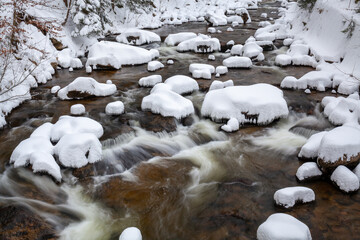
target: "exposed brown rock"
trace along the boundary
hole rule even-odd
[[[346,154],[345,153],[342,159],[340,157],[337,161],[333,162],[325,162],[323,159],[319,158],[318,157],[317,162],[321,170],[325,172],[329,173],[335,170],[338,166],[342,165],[346,166],[351,169],[352,168],[356,167],[359,164],[360,160],[360,152],[358,155],[348,158]]]
[[[160,115],[156,114],[152,114],[151,112],[144,112],[144,116],[139,119],[139,120],[141,127],[149,131],[158,132],[164,131],[168,132],[172,132],[176,130],[176,119],[173,117],[164,117]]]

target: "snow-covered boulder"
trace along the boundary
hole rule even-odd
[[[247,42],[243,47],[242,52],[243,50],[243,55],[244,57],[255,58],[261,53],[263,52],[263,50],[260,46],[255,43],[257,42]]]
[[[282,213],[277,213],[271,215],[265,222],[260,225],[257,231],[257,239],[260,240],[290,240],[288,239],[295,240],[310,240],[312,239],[310,231],[308,227],[303,223],[290,215]]]
[[[190,77],[183,75],[176,75],[167,79],[166,79],[164,83],[169,86],[171,90],[179,94],[184,94],[199,90],[199,86],[197,82],[197,81]]]
[[[275,64],[281,66],[286,66],[291,65],[292,61],[292,57],[286,54],[280,54],[276,56],[275,60]]]
[[[293,56],[297,56],[308,55],[310,50],[308,45],[304,44],[300,44],[295,42],[290,46],[290,48],[287,53],[288,55]]]
[[[53,86],[51,89],[51,93],[54,94],[56,94],[61,88],[61,87],[57,85],[58,86]]]
[[[239,130],[239,123],[237,119],[235,118],[230,118],[227,123],[227,124],[222,126],[221,129],[226,132],[233,132]]]
[[[108,115],[119,115],[125,112],[123,111],[125,110],[123,102],[119,101],[115,101],[115,102],[108,103],[105,108],[105,113]]]
[[[298,79],[292,76],[286,76],[282,81],[280,87],[281,85],[281,88],[298,89],[306,89],[307,87],[307,82],[303,81],[301,81]]]
[[[33,131],[33,133],[29,136],[32,137],[42,137],[50,140],[52,128],[53,128],[53,124],[48,122],[43,124]]]
[[[163,83],[159,83],[153,87],[149,96],[144,97],[141,106],[142,110],[149,110],[156,114],[160,114],[165,117],[171,116],[179,119],[187,116],[194,113],[194,109],[193,105],[191,101],[183,97],[179,94],[173,91],[169,85]]]
[[[175,46],[179,44],[179,43],[187,40],[192,39],[197,37],[197,34],[196,34],[192,32],[180,32],[182,33],[171,34],[170,33],[166,39],[165,38],[165,43],[170,46]]]
[[[304,75],[300,78],[299,79],[300,82],[306,82],[307,86],[310,88],[316,89],[319,91],[325,91],[325,88],[331,88],[332,86],[332,74],[324,71],[313,71]]]
[[[74,134],[68,134],[62,137],[55,147],[54,150],[55,155],[58,157],[59,161],[62,165],[66,167],[77,168],[83,167],[89,163],[93,163],[101,160],[102,156],[102,146],[99,140],[94,134],[90,133],[78,133]]]
[[[141,78],[138,83],[139,83],[139,86],[146,87],[152,87],[156,85],[157,83],[161,83],[162,81],[162,76],[160,75],[152,75],[150,76]]]
[[[58,91],[57,96],[62,100],[68,100],[74,98],[81,98],[91,96],[108,96],[114,94],[116,91],[116,85],[112,84],[105,84],[97,82],[95,79],[88,77],[78,77],[68,85]]]
[[[148,63],[147,70],[151,72],[152,72],[162,68],[164,68],[164,66],[161,62],[157,61],[151,61]]]
[[[195,38],[191,38],[193,39],[186,40],[178,44],[177,49],[177,51],[182,52],[189,51],[193,51],[197,53],[210,53],[216,51],[220,51],[221,47],[219,40],[216,38],[212,38],[208,36],[200,34]]]
[[[224,65],[229,68],[251,68],[252,64],[252,62],[250,58],[246,57],[233,56],[223,60],[223,65]]]
[[[345,192],[353,192],[358,190],[359,188],[359,180],[357,176],[350,170],[347,167],[340,165],[334,171],[331,176],[331,180],[339,187],[339,189]]]
[[[75,57],[75,55],[71,49],[67,48],[62,50],[58,53],[57,60],[58,64],[63,68],[82,68],[83,66],[83,65],[80,59]]]
[[[231,49],[231,52],[230,50],[231,55],[237,56],[241,56],[243,52],[243,45],[239,44],[234,45]]]
[[[340,127],[335,128],[330,131],[324,135],[321,141],[318,152],[318,159],[317,161],[320,167],[325,170],[330,170],[335,168],[340,165],[353,165],[358,163],[360,159],[360,129],[359,125],[347,125],[347,124]]]
[[[296,176],[299,181],[313,180],[322,176],[322,173],[317,164],[318,163],[312,162],[306,162],[299,167],[296,173]]]
[[[249,10],[249,6],[245,6],[247,7],[245,8],[243,7],[237,8],[235,11],[236,15],[240,16],[241,18],[242,19],[238,18],[236,20],[240,23],[251,23],[251,18],[249,13],[247,9],[246,8],[248,8]],[[250,3],[251,2],[249,1],[246,3]],[[253,3],[253,2],[251,3],[252,5]]]
[[[342,125],[346,123],[354,122],[356,123],[360,122],[360,104],[359,95],[356,93],[346,98],[342,97],[337,97],[328,96],[323,98],[322,103],[324,107],[324,113],[328,118],[330,122],[336,125]]]
[[[207,64],[192,63],[189,67],[189,70],[194,78],[198,78],[211,79],[211,75],[215,72],[215,67],[211,65]]]
[[[286,117],[288,114],[288,109],[286,101],[283,97],[283,93],[280,89],[268,84],[257,84],[249,86],[235,86],[208,92],[205,97],[201,111],[201,115],[210,117],[214,120],[236,118],[241,124],[246,123],[267,124],[278,118]]]
[[[226,25],[227,23],[227,18],[224,13],[224,12],[219,9],[219,10],[216,11],[212,13],[207,13],[205,17],[212,25],[213,26],[217,26]]]
[[[120,69],[122,65],[137,65],[147,63],[157,56],[154,51],[150,51],[143,48],[137,47],[115,42],[102,41],[97,43],[96,43],[89,48],[88,58],[86,64],[87,67],[92,66],[95,70],[98,66],[103,67],[111,67],[116,69]]]
[[[210,91],[218,89],[222,89],[222,88],[234,86],[233,80],[228,80],[224,82],[218,81],[219,80],[214,80],[211,84],[209,90]]]
[[[122,43],[134,45],[139,45],[148,44],[154,42],[160,42],[161,40],[160,36],[155,33],[150,31],[132,28],[128,28],[118,36],[116,37],[116,41]]]
[[[32,167],[34,173],[46,173],[53,177],[57,182],[61,182],[62,177],[60,168],[58,164],[56,162],[52,154],[51,154],[47,152],[43,152],[39,151],[40,152],[33,152],[30,156],[30,163]]]
[[[217,66],[215,71],[216,71],[217,74],[223,75],[227,73],[228,73],[228,68],[225,66]]]
[[[77,117],[65,116],[61,116],[57,122],[55,123],[51,129],[51,142],[55,142],[59,141],[62,137],[68,134],[86,133],[90,133],[94,134],[97,138],[100,138],[103,134],[104,131],[102,125],[100,124],[96,121],[86,117]]]
[[[142,237],[141,232],[138,228],[134,227],[128,227],[130,228],[126,228],[121,234],[119,238],[119,240],[142,240]]]
[[[312,135],[306,142],[302,147],[298,155],[299,158],[308,160],[312,159],[316,160],[318,156],[318,150],[320,146],[321,142],[322,139],[327,132],[328,131],[324,131]]]
[[[213,27],[209,27],[207,30],[208,33],[216,33],[216,29]]]
[[[83,115],[85,112],[85,106],[82,104],[75,104],[71,106],[70,111],[72,115]]]
[[[298,187],[289,187],[281,189],[276,191],[274,195],[274,199],[277,205],[287,208],[293,207],[297,202],[306,203],[310,202],[315,201],[315,194],[313,190],[309,188],[305,187],[301,187],[297,186]]]

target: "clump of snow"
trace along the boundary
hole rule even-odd
[[[112,80],[108,80],[107,79],[106,84],[113,84]]]
[[[239,22],[235,21],[232,22],[232,27],[236,27],[239,26]]]
[[[275,64],[281,66],[286,66],[291,65],[292,61],[292,57],[286,54],[280,54],[276,56],[275,60]]]
[[[263,50],[256,42],[249,42],[245,44],[242,50],[243,52],[243,56],[251,58],[255,58],[264,51]]]
[[[167,62],[168,65],[173,65],[174,63],[175,62],[171,59],[170,58]]]
[[[285,46],[289,46],[293,43],[294,39],[290,38],[287,38],[283,40],[283,45]]]
[[[61,182],[62,177],[59,165],[56,162],[52,154],[46,152],[42,152],[38,151],[40,152],[33,152],[30,156],[30,163],[32,166],[33,172],[36,173],[40,172],[40,173],[44,172],[47,173],[54,178],[57,182]]]
[[[220,51],[221,47],[219,40],[216,38],[212,38],[209,36],[200,34],[195,38],[183,41],[177,45],[177,51],[182,52],[189,51],[193,51],[197,53],[210,53],[216,51]]]
[[[306,74],[297,80],[296,78],[292,77],[285,77],[281,84],[281,87],[288,88],[301,89],[305,89],[308,87],[312,89],[315,89],[319,91],[325,91],[326,88],[330,88],[332,85],[332,76],[330,73],[323,71],[313,71]]]
[[[235,45],[235,44],[234,40],[231,40],[226,43],[227,46],[231,46]]]
[[[226,25],[227,23],[227,18],[224,13],[225,12],[220,9],[217,9],[217,10],[211,13],[212,12],[207,13],[206,16],[205,16],[212,25],[213,26],[217,26]]]
[[[68,97],[68,93],[74,91],[82,93],[86,93],[90,95],[97,96],[108,96],[114,94],[117,90],[115,85],[113,84],[106,84],[98,83],[95,79],[88,77],[79,77],[75,79],[75,80],[65,87],[59,90],[57,94],[60,99],[65,100],[71,99],[72,98]]]
[[[258,25],[260,27],[266,27],[267,26],[272,24],[268,21],[260,21]]]
[[[239,44],[234,45],[231,49],[231,55],[236,55],[234,56],[238,55],[236,56],[241,56],[243,52],[243,45]]]
[[[160,36],[153,32],[145,30],[130,28],[128,28],[118,36],[116,37],[116,41],[122,43],[134,45],[139,45],[148,44],[154,42],[160,42],[161,40]]]
[[[310,94],[311,92],[311,90],[309,89],[305,89],[305,91],[303,91],[307,94]]]
[[[148,63],[147,70],[151,72],[152,72],[162,68],[164,68],[164,66],[161,62],[157,61],[151,61]]]
[[[115,42],[103,41],[96,43],[89,48],[88,59],[86,63],[86,67],[92,66],[95,70],[97,66],[108,66],[112,67],[116,69],[120,69],[122,65],[134,65],[147,63],[157,56],[158,52],[150,51],[143,48],[128,45]]]
[[[222,75],[226,74],[228,72],[228,68],[225,66],[217,66],[216,69],[216,73]]]
[[[328,131],[324,131],[312,135],[306,142],[302,147],[298,155],[299,158],[312,159],[316,159],[318,156],[318,150],[320,146],[321,142],[322,139],[327,132]]]
[[[251,68],[252,64],[252,62],[250,58],[246,57],[232,56],[234,57],[230,57],[224,60],[223,61],[223,65],[229,68]]]
[[[102,154],[102,146],[100,142],[97,137],[93,134],[89,133],[78,133],[76,134],[68,134],[62,137],[56,145],[54,149],[54,154],[58,157],[59,161],[62,165],[66,167],[79,168],[84,166],[89,163],[93,163],[101,160]]]
[[[304,180],[316,178],[322,176],[322,173],[318,166],[315,162],[306,162],[299,167],[296,173],[296,176],[299,181],[304,181]]]
[[[353,122],[357,123],[360,122],[360,104],[359,95],[356,93],[346,98],[342,97],[337,97],[328,96],[323,98],[322,103],[324,107],[324,113],[328,118],[330,122],[336,125],[342,125],[349,122]]]
[[[208,58],[208,60],[213,61],[215,61],[215,56],[213,55],[209,55]]]
[[[202,106],[201,113],[204,116],[208,116],[215,120],[235,118],[242,124],[247,123],[267,124],[278,118],[286,117],[288,114],[288,109],[286,101],[284,100],[282,91],[274,86],[267,84],[257,84],[249,86],[239,86],[229,87],[213,91],[209,91],[206,95]]]
[[[192,32],[180,32],[182,33],[171,34],[170,33],[166,39],[165,38],[165,43],[170,46],[175,46],[179,44],[179,43],[190,39],[198,37],[196,36],[198,35]]]
[[[331,175],[331,179],[339,188],[340,189],[345,192],[350,192],[357,191],[359,188],[359,180],[357,176],[345,166],[339,165]]]
[[[86,66],[86,73],[91,73],[92,71],[92,67],[90,66]]]
[[[130,228],[126,228],[121,234],[119,238],[119,240],[142,240],[142,237],[141,232],[138,228],[134,227],[128,227]]]
[[[301,81],[292,76],[286,76],[282,81],[280,87],[281,85],[281,88],[301,89],[306,89],[307,87],[307,83],[305,81]]]
[[[61,116],[57,122],[54,125],[51,130],[51,142],[55,142],[59,141],[62,137],[68,134],[86,133],[90,133],[94,134],[97,138],[100,138],[103,134],[103,129],[102,125],[97,122],[96,121],[86,117],[77,117],[65,116]]]
[[[107,104],[105,109],[105,113],[108,115],[119,115],[123,113],[124,113],[124,104],[120,101],[114,101],[116,102],[112,102]]]
[[[142,110],[149,110],[156,114],[160,114],[165,117],[172,116],[179,119],[187,116],[194,113],[194,109],[193,105],[191,101],[183,97],[179,94],[171,90],[171,86],[163,83],[159,83],[153,87],[149,96],[144,97],[141,106]]]
[[[76,105],[72,105],[70,109],[71,114],[74,115],[83,115],[85,112],[85,106],[82,104],[74,104]]]
[[[211,79],[211,75],[215,72],[215,67],[211,65],[207,64],[192,63],[189,67],[189,70],[194,78],[198,78]]]
[[[282,213],[277,213],[271,215],[265,222],[261,224],[257,230],[257,240],[287,240],[291,239],[302,240],[310,240],[312,239],[310,231],[308,227],[303,223],[290,215]]]
[[[179,94],[183,94],[190,93],[194,91],[199,90],[199,86],[197,82],[193,79],[187,76],[181,75],[176,75],[167,79],[166,79],[164,83],[169,86],[171,90]]]
[[[237,119],[235,118],[230,118],[227,123],[227,124],[222,126],[221,129],[224,131],[229,132],[233,132],[239,130],[239,123]]]
[[[51,89],[51,93],[54,94],[55,94],[59,91],[61,87],[59,86],[53,86]]]
[[[209,89],[209,91],[210,91],[218,89],[222,89],[222,88],[234,86],[233,80],[228,80],[224,82],[218,81],[219,80],[214,80],[211,85]]]
[[[284,206],[282,207],[288,208],[292,207],[298,202],[306,203],[310,202],[315,201],[315,194],[313,190],[309,188],[305,187],[288,187],[276,191],[274,195],[274,199],[277,205]]]
[[[30,136],[31,137],[42,137],[50,140],[51,133],[53,126],[53,124],[51,123],[44,123],[34,131],[33,132]]]
[[[207,30],[208,33],[216,33],[216,29],[213,27],[209,27]]]
[[[267,18],[267,13],[261,13],[260,17],[265,18]]]
[[[152,75],[150,76],[141,78],[139,81],[139,85],[143,87],[152,87],[156,85],[157,83],[161,83],[162,81],[162,76],[160,75]]]
[[[233,32],[235,30],[233,28],[229,27],[227,28],[227,32]]]
[[[73,68],[82,68],[83,66],[83,65],[80,59],[75,57],[75,55],[73,51],[71,49],[67,48],[62,50],[58,53],[57,60],[58,64],[63,68],[70,68],[69,71]]]

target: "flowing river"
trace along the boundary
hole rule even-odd
[[[141,111],[141,99],[150,93],[150,89],[138,87],[138,79],[150,75],[146,69],[146,65],[123,67],[120,71],[100,70],[87,74],[84,69],[72,71],[58,70],[51,81],[31,91],[33,98],[14,110],[7,118],[9,126],[0,131],[0,227],[3,234],[16,230],[20,239],[25,236],[33,240],[29,232],[36,233],[44,239],[118,239],[120,234],[126,227],[135,226],[141,230],[144,239],[255,239],[257,227],[275,212],[285,212],[297,218],[309,226],[313,239],[353,239],[360,234],[360,198],[358,194],[346,195],[337,190],[328,180],[300,184],[313,189],[316,195],[316,202],[304,205],[300,205],[288,210],[274,206],[273,193],[280,188],[300,185],[295,178],[296,169],[302,164],[297,157],[299,149],[310,135],[320,130],[332,127],[322,115],[319,101],[330,92],[306,94],[302,91],[283,90],[290,110],[289,118],[276,121],[268,126],[245,125],[237,132],[229,134],[219,131],[221,124],[200,117],[201,104],[212,81],[198,80],[200,91],[187,96],[194,104],[197,113],[180,121]],[[69,114],[71,104],[83,103],[87,111],[86,116],[102,123],[105,133],[101,139],[103,147],[103,161],[77,169],[63,169],[63,183],[57,184],[46,175],[35,174],[28,168],[15,168],[9,164],[10,155],[17,144],[28,137],[37,127],[46,122],[55,123],[60,116]],[[278,86],[283,78],[288,75],[299,77],[312,69],[305,67],[293,67],[279,68],[273,65],[277,53],[287,51],[279,42],[274,43],[280,48],[265,52],[266,61],[257,64],[250,70],[232,70],[220,77],[221,81],[232,79],[235,85],[247,85],[263,82]],[[50,88],[57,85],[64,87],[78,76],[90,76],[101,82],[111,79],[118,89],[117,94],[109,97],[67,101],[61,101],[50,93]],[[216,60],[209,63],[207,54],[179,53],[162,43],[143,46],[147,48],[158,48],[162,62],[172,58],[175,63],[157,71],[164,79],[177,74],[189,75],[188,68],[190,63],[207,63],[216,66],[220,65],[226,53],[215,53]],[[263,2],[258,10],[249,10],[253,23],[236,27],[232,33],[225,30],[229,26],[217,27],[223,33],[211,34],[224,44],[231,40],[241,44],[257,30],[261,12],[276,19],[280,2]],[[204,23],[187,23],[180,26],[165,26],[154,31],[163,38],[172,33],[187,31],[206,33],[208,26]],[[123,101],[127,113],[120,116],[107,116],[104,112],[106,104],[116,100]]]

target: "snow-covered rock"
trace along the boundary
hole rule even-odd
[[[283,93],[280,89],[268,84],[257,84],[249,86],[235,86],[208,92],[205,97],[201,111],[201,115],[210,117],[214,120],[236,118],[241,124],[248,123],[267,124],[278,118],[286,117],[288,114],[288,109],[286,101],[283,97]]]
[[[231,46],[235,45],[235,41],[233,40],[231,40],[226,43],[227,46]]]
[[[228,27],[226,31],[229,32],[233,32],[235,30],[233,28],[229,27]]]
[[[179,119],[187,116],[194,113],[194,109],[193,105],[191,101],[183,97],[179,94],[171,90],[171,88],[168,84],[160,83],[153,87],[149,96],[144,97],[141,106],[142,110],[149,110],[156,114],[160,114],[165,117],[172,116]]]
[[[209,36],[200,34],[195,38],[183,41],[177,45],[177,51],[182,52],[189,51],[193,51],[197,53],[210,53],[216,51],[220,51],[221,47],[219,40],[216,38],[212,38]]]
[[[89,48],[88,59],[85,66],[92,66],[94,70],[98,66],[112,67],[116,69],[120,69],[122,65],[135,65],[147,63],[157,56],[156,52],[147,50],[143,48],[137,47],[115,42],[103,41],[96,43]]]
[[[297,186],[298,187],[289,187],[281,189],[276,191],[274,195],[274,199],[277,205],[284,206],[282,207],[288,208],[293,207],[297,202],[306,203],[310,202],[315,201],[315,194],[313,190],[309,188],[305,187],[301,187]]]
[[[61,88],[61,87],[57,85],[58,86],[53,86],[51,89],[51,93],[54,94],[56,94]]]
[[[307,87],[307,83],[305,81],[301,81],[292,76],[288,76],[284,78],[281,83],[281,88],[299,89],[306,89]]]
[[[218,9],[217,11],[211,13],[207,13],[205,17],[207,18],[210,23],[212,23],[213,26],[217,26],[226,25],[227,23],[227,18],[224,13],[224,12],[220,10],[222,9]]]
[[[164,68],[164,66],[161,62],[157,61],[151,61],[148,63],[147,70],[151,72],[152,72],[162,68]]]
[[[83,66],[83,65],[80,59],[75,57],[75,55],[71,49],[67,48],[62,50],[58,53],[57,60],[58,64],[63,68],[82,68]]]
[[[359,95],[356,93],[346,98],[342,97],[337,97],[328,96],[323,98],[322,103],[324,107],[324,113],[328,118],[330,122],[336,125],[341,125],[352,122],[359,123],[360,121],[360,104]]]
[[[243,45],[239,44],[234,45],[231,49],[231,55],[237,56],[241,56],[243,52]]]
[[[59,161],[62,165],[66,167],[77,168],[83,167],[89,163],[93,163],[101,160],[102,156],[102,146],[99,140],[94,134],[90,133],[78,133],[74,134],[68,134],[62,137],[55,147],[54,150],[55,155],[58,156]]]
[[[106,80],[106,84],[113,84],[112,80]]]
[[[134,227],[128,227],[122,232],[119,238],[119,240],[142,240],[142,237],[141,232],[138,228]]]
[[[209,55],[208,58],[208,60],[212,61],[216,61],[214,60],[216,59],[214,55]]]
[[[119,115],[123,113],[124,113],[125,107],[124,109],[124,104],[120,101],[116,101],[114,102],[108,103],[105,108],[105,113],[108,115]]]
[[[290,215],[282,213],[277,213],[271,215],[265,222],[261,224],[257,230],[257,240],[288,240],[290,239],[295,240],[310,240],[312,239],[310,231],[308,227],[303,223]]]
[[[267,18],[267,13],[261,13],[260,17],[265,18]]]
[[[296,176],[299,181],[303,181],[313,179],[318,178],[323,175],[322,174],[322,173],[317,164],[318,163],[312,162],[306,162],[299,167],[296,173]]]
[[[50,140],[51,136],[51,132],[53,127],[53,124],[48,122],[43,124],[33,131],[33,133],[29,136],[32,137],[42,137]]]
[[[86,66],[86,73],[91,73],[92,71],[92,67],[90,66]]]
[[[75,104],[71,106],[70,111],[72,115],[83,115],[85,112],[85,106],[82,104]]]
[[[164,83],[169,86],[171,90],[179,94],[183,94],[190,93],[194,91],[199,90],[199,86],[197,82],[197,81],[190,77],[183,75],[176,75],[167,79],[166,79]]]
[[[209,90],[210,91],[218,89],[222,89],[222,88],[234,86],[233,80],[228,80],[224,82],[218,81],[219,80],[214,80],[211,84]]]
[[[275,64],[281,66],[286,66],[291,65],[292,61],[292,57],[286,54],[280,54],[276,56],[275,60]]]
[[[171,34],[170,33],[166,39],[165,38],[165,43],[170,46],[175,46],[179,44],[179,43],[190,39],[198,37],[196,36],[198,35],[192,32],[180,32],[182,33]]]
[[[174,60],[170,59],[168,60],[167,61],[168,66],[169,65],[173,65],[174,64]]]
[[[52,154],[51,154],[47,152],[43,152],[39,151],[40,152],[33,152],[30,156],[30,163],[32,167],[34,173],[46,173],[53,177],[57,182],[61,182],[62,177],[59,165],[56,162]]]
[[[55,142],[59,141],[62,137],[68,134],[86,133],[90,133],[94,134],[97,138],[100,138],[103,134],[104,131],[102,125],[97,122],[96,121],[86,117],[77,117],[65,116],[61,116],[57,122],[55,123],[51,129],[51,142]]]
[[[258,56],[259,54],[263,52],[263,50],[260,46],[255,43],[257,42],[249,42],[245,44],[242,50],[243,52],[243,56],[245,57],[254,58]]]
[[[230,118],[227,123],[227,124],[222,126],[221,129],[224,131],[229,132],[233,132],[239,130],[239,123],[237,119],[235,118]]]
[[[350,170],[347,167],[340,165],[334,171],[331,176],[331,179],[339,188],[340,189],[345,192],[353,192],[358,190],[359,188],[359,180],[357,176]]]
[[[302,147],[298,155],[299,158],[310,159],[317,159],[318,155],[318,150],[320,146],[321,142],[322,139],[327,132],[328,131],[324,131],[312,135],[306,142]]]
[[[155,33],[150,31],[132,28],[128,28],[118,36],[116,37],[116,41],[122,43],[134,45],[139,45],[148,44],[154,42],[160,42],[161,40],[160,36]]]
[[[141,78],[138,83],[139,83],[140,86],[145,87],[152,87],[156,85],[157,83],[161,83],[162,81],[162,76],[160,75],[152,75],[150,76]]]
[[[228,73],[228,68],[225,66],[217,66],[215,71],[216,71],[217,74],[223,75],[227,73]]]
[[[198,78],[211,79],[211,75],[215,72],[215,67],[211,65],[207,64],[192,63],[189,67],[189,70],[194,78]]]
[[[250,58],[246,57],[233,56],[223,60],[223,65],[224,65],[229,68],[251,68],[252,64],[252,62]]]
[[[208,33],[216,33],[216,29],[213,27],[209,27],[207,30]]]

